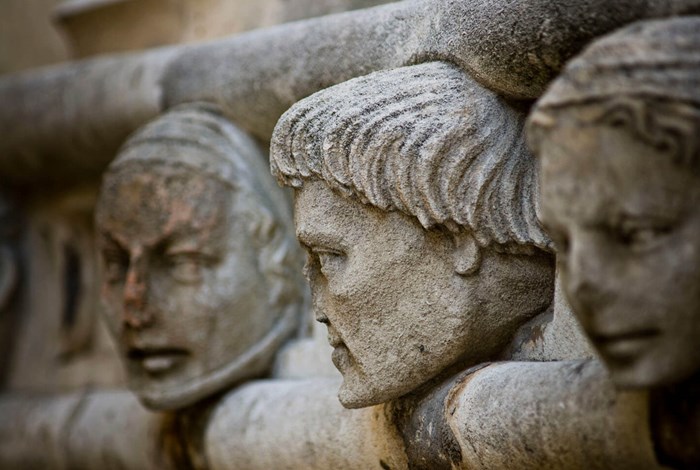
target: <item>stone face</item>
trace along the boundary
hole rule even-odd
[[[677,468],[693,468],[700,464],[697,435],[700,419],[697,386],[700,361],[697,344],[700,337],[700,189],[697,134],[700,123],[700,92],[699,17],[637,23],[594,43],[566,68],[535,108],[530,123],[532,145],[540,155],[542,200],[541,217],[559,247],[563,285],[579,320],[610,371],[613,381],[622,388],[653,388],[653,425],[659,461]]]
[[[699,468],[700,202],[697,135],[700,125],[700,17],[642,22],[595,41],[571,63],[563,65],[591,40],[634,20],[700,12],[697,0],[554,2],[540,0],[416,0],[284,25],[209,43],[105,57],[0,79],[0,180],[29,220],[16,250],[16,237],[0,225],[0,339],[13,336],[7,389],[0,395],[0,467],[269,469],[269,468],[452,470],[457,468]],[[208,37],[229,27],[222,7],[219,15],[205,9],[219,0],[73,1],[62,12],[83,4],[127,13],[161,6],[166,19],[111,46],[131,48],[145,40],[155,43]],[[127,392],[75,389],[89,384],[114,384],[94,312],[98,292],[134,397]],[[306,273],[316,326],[305,317],[308,295],[301,280],[300,248],[293,238],[291,191],[275,187],[269,168],[281,185],[293,188],[296,237],[307,253]],[[530,115],[530,139],[540,158],[538,165],[525,144],[525,122],[534,100],[563,69]],[[314,3],[319,8],[343,8],[371,0]],[[107,44],[93,37],[84,44],[89,53]],[[242,2],[226,3],[246,21]],[[18,391],[32,389],[51,393],[37,398]],[[609,369],[592,359],[591,343]],[[98,196],[96,177],[108,166]],[[102,270],[95,272],[96,237]],[[271,141],[271,163],[262,148]]]
[[[553,296],[553,272],[547,239],[534,218],[534,164],[522,144],[522,116],[453,67],[438,62],[369,75],[335,86],[299,102],[279,122],[272,141],[272,168],[279,181],[296,188],[295,207],[297,237],[308,253],[306,273],[311,285],[316,320],[327,324],[334,363],[345,378],[338,396],[345,407],[355,408],[394,400],[443,375],[494,358],[509,344],[519,327],[548,308]]]
[[[186,406],[241,381],[265,372],[280,345],[295,329],[303,299],[298,274],[298,252],[291,239],[289,206],[285,195],[274,186],[265,170],[264,158],[253,142],[210,107],[194,105],[176,109],[151,123],[128,140],[105,176],[97,208],[98,240],[105,270],[102,291],[108,320],[127,370],[130,387],[147,406],[162,410]]]
[[[700,196],[696,164],[697,140],[693,130],[698,125],[700,97],[697,86],[700,59],[694,46],[700,39],[696,30],[697,18],[635,25],[600,41],[575,60],[543,98],[532,119],[542,170],[542,219],[559,244],[564,287],[583,326],[611,370],[614,380],[622,386],[645,387],[668,384],[688,378],[700,369],[700,357],[694,353],[700,333],[700,240],[700,213],[696,209]]]

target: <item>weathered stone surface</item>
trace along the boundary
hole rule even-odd
[[[2,153],[7,156],[0,165],[2,180],[53,187],[64,188],[78,182],[97,179],[128,135],[163,110],[161,81],[164,67],[175,55],[176,50],[159,50],[129,57],[108,57],[66,66],[58,66],[31,73],[3,77],[0,87],[5,110],[14,109],[2,119],[2,126],[6,131]]]
[[[172,418],[145,410],[133,395],[124,391],[110,391],[92,392],[86,391],[69,394],[45,395],[7,394],[0,395],[0,461],[1,468],[42,469],[82,469],[107,468],[155,470],[179,468],[167,445],[172,426]]]
[[[560,273],[557,269],[555,284],[555,289],[551,315],[541,315],[524,325],[515,336],[510,346],[503,354],[502,359],[517,361],[558,361],[588,359],[597,357],[592,346],[583,333],[569,304],[562,290]]]
[[[294,379],[316,377],[339,377],[338,372],[331,360],[332,347],[328,344],[326,328],[321,324],[314,321],[309,312],[304,319],[312,322],[310,334],[305,330],[301,331],[298,338],[292,339],[280,350],[275,359],[272,376],[276,378],[289,379]]]
[[[12,307],[17,309],[13,328],[11,353],[4,357],[8,368],[4,386],[12,390],[34,392],[55,392],[72,390],[89,385],[97,387],[115,387],[124,384],[124,375],[116,355],[114,345],[105,327],[98,319],[100,309],[99,294],[99,272],[94,238],[93,209],[96,196],[96,187],[84,187],[67,191],[48,200],[29,193],[20,199],[24,221],[18,247],[20,256],[22,279]]]
[[[519,99],[535,99],[542,93],[546,86],[561,70],[566,61],[579,51],[592,39],[640,19],[700,13],[700,3],[696,0],[675,0],[659,2],[652,0],[597,0],[582,2],[569,1],[529,0],[502,1],[482,0],[463,2],[451,0],[450,4],[459,6],[457,10],[436,17],[437,31],[448,32],[465,28],[465,32],[456,43],[450,42],[449,52],[460,51],[458,58],[451,55],[437,57],[443,58],[448,57],[464,67],[476,79],[486,86],[507,96]],[[434,46],[437,53],[443,52],[444,46],[440,44]]]
[[[26,395],[3,395],[0,404],[0,457],[3,468],[20,468],[31,469],[62,468],[66,461],[66,451],[62,440],[74,414],[80,405],[83,397],[79,394],[70,394],[63,397],[55,397],[51,400],[42,395],[31,397]]]
[[[212,414],[206,434],[206,455],[210,468],[219,470],[280,468],[292,470],[301,468],[310,469],[407,469],[407,463],[400,437],[389,421],[385,411],[381,406],[357,410],[345,410],[338,402],[336,394],[339,383],[338,379],[314,379],[310,380],[256,382],[243,386],[222,400]]]
[[[345,407],[357,408],[394,400],[462,369],[501,356],[521,326],[539,315],[547,316],[553,293],[553,269],[548,239],[535,219],[535,166],[522,141],[523,116],[454,66],[436,62],[375,73],[334,86],[297,103],[281,118],[272,137],[271,169],[281,183],[295,188],[296,235],[309,254],[306,271],[311,287],[316,319],[328,326],[329,342],[334,347],[333,362],[345,378],[338,396]]]
[[[102,291],[107,322],[117,342],[131,388],[147,406],[158,409],[182,408],[242,381],[265,374],[282,343],[296,330],[305,297],[300,277],[301,257],[293,238],[290,205],[285,193],[275,185],[266,168],[266,159],[255,143],[210,105],[196,104],[175,108],[130,137],[105,175],[96,210],[98,241],[104,268]]]
[[[445,383],[407,408],[398,403],[353,410],[342,408],[335,394],[340,381],[332,379],[276,380],[252,382],[228,393],[208,410],[202,409],[193,421],[184,416],[148,412],[127,392],[100,391],[53,396],[0,395],[0,465],[6,469],[29,464],[27,468],[100,468],[105,465],[137,469],[198,468],[221,469],[368,469],[512,468],[585,468],[608,469],[659,468],[654,459],[648,423],[647,400],[645,393],[617,393],[599,364],[580,362],[502,363],[480,366]]]
[[[59,26],[67,33],[73,58],[92,55],[137,50],[170,44],[185,43],[223,37],[254,29],[291,21],[372,6],[389,2],[389,0],[238,0],[234,2],[223,0],[142,0],[138,1],[124,0],[65,0],[54,9],[54,17]]]
[[[700,465],[698,430],[700,419],[697,384],[700,367],[698,344],[700,337],[700,188],[698,159],[700,116],[700,17],[638,23],[595,42],[570,64],[537,105],[530,122],[532,145],[540,155],[542,190],[542,218],[559,246],[563,285],[582,325],[610,371],[613,381],[622,388],[656,388],[654,396],[656,447],[661,462],[680,468],[694,468]]]
[[[655,459],[648,423],[647,396],[642,393],[620,393],[616,391],[602,367],[595,362],[568,362],[525,362],[499,363],[479,370],[465,378],[452,389],[445,403],[445,416],[459,443],[462,457],[462,468],[475,469],[513,468],[526,469],[644,469],[660,468]]]
[[[523,140],[524,113],[565,61],[594,37],[632,20],[697,11],[695,0],[566,3],[537,0],[495,1],[416,0],[365,11],[292,24],[211,43],[96,60],[0,79],[0,125],[7,121],[8,136],[0,145],[0,180],[55,190],[102,172],[124,137],[160,113],[165,114],[131,136],[108,171],[97,209],[108,319],[128,369],[131,387],[146,405],[178,413],[148,413],[124,393],[0,398],[0,463],[40,467],[225,468],[656,468],[660,462],[684,469],[698,467],[697,351],[700,259],[697,181],[699,18],[642,23],[602,39],[573,61],[537,106],[532,125],[535,146],[542,154],[544,204],[539,211],[537,170]],[[309,253],[306,272],[312,287],[315,318],[327,326],[333,361],[341,373],[339,401],[333,397],[338,380],[268,381],[232,386],[270,372],[275,354],[294,331],[301,335],[278,356],[273,374],[280,378],[325,374],[318,337],[294,324],[305,303],[294,274],[288,202],[266,175],[265,156],[246,132],[265,142],[275,121],[288,106],[272,137],[272,170],[282,183],[294,187],[298,237]],[[18,367],[55,355],[73,359],[88,351],[94,325],[85,308],[71,308],[51,342],[37,343],[38,327],[15,356]],[[50,218],[49,231],[29,226],[29,247],[48,239],[58,272],[85,271],[65,240],[82,239],[79,254],[90,250],[89,223]],[[613,374],[612,382],[595,362],[531,362],[590,357],[591,352],[554,284],[554,245],[537,218],[539,212],[558,244],[562,282],[580,319]],[[78,305],[75,280],[91,276],[65,276],[65,293],[53,288],[40,300],[41,283],[33,279],[27,297],[34,305]],[[51,383],[63,376],[27,368],[23,377]],[[616,392],[612,384],[653,388],[650,403],[645,393]],[[28,272],[42,272],[41,251]]]
[[[696,0],[661,2],[630,0],[611,10],[608,2],[564,3],[535,0],[484,2],[464,2],[452,0],[415,0],[274,27],[203,45],[174,47],[129,56],[97,59],[0,79],[0,126],[7,131],[0,145],[0,173],[5,181],[23,182],[52,179],[57,185],[96,174],[108,164],[119,144],[129,133],[172,105],[199,100],[212,101],[220,106],[233,121],[257,136],[267,140],[277,119],[292,103],[325,87],[374,71],[420,62],[443,59],[455,63],[497,91],[518,98],[536,98],[562,64],[592,38],[636,19],[699,11]]]

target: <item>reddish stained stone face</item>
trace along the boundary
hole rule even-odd
[[[239,215],[240,203],[232,189],[216,179],[165,165],[155,165],[145,172],[127,168],[110,175],[104,183],[97,213],[99,243],[105,268],[102,291],[107,319],[126,364],[130,386],[147,405],[156,408],[173,408],[188,405],[212,392],[212,381],[222,381],[215,374],[249,350],[274,324],[275,319],[267,307],[267,285],[258,268],[258,250],[254,248],[246,221]]]

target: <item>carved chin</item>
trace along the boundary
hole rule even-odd
[[[247,353],[218,369],[202,376],[193,378],[178,384],[171,384],[155,383],[137,390],[133,390],[143,405],[152,410],[169,411],[191,406],[210,396],[228,389],[243,381],[262,376],[270,367],[275,351],[267,349],[258,350],[254,345]]]
[[[166,384],[154,382],[151,386],[139,387],[132,386],[132,391],[136,394],[143,405],[150,409],[162,411],[173,410],[190,406],[210,396],[228,389],[243,381],[264,376],[270,369],[275,356],[280,347],[293,332],[297,323],[296,309],[289,309],[268,333],[263,338],[237,357],[233,358],[223,366],[202,376],[196,377],[185,381],[181,384]]]
[[[375,405],[381,403],[374,400],[365,393],[358,393],[357,387],[347,387],[345,380],[338,392],[338,398],[343,407],[349,409],[357,409]]]
[[[374,383],[370,383],[366,378],[359,375],[354,371],[345,371],[343,374],[343,382],[338,392],[338,398],[343,407],[349,409],[358,409],[381,404],[392,400],[399,397],[401,394],[387,388],[383,382],[378,385]]]

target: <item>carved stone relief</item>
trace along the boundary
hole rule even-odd
[[[334,86],[297,103],[282,117],[273,134],[271,156],[273,173],[281,183],[295,188],[296,235],[309,254],[305,270],[311,285],[316,320],[327,324],[334,363],[345,379],[338,396],[345,407],[357,408],[390,401],[472,365],[499,358],[521,325],[546,311],[552,301],[554,269],[549,240],[535,218],[535,165],[525,148],[522,135],[523,116],[451,65],[436,62],[372,74]]]
[[[292,237],[290,206],[284,193],[275,186],[267,170],[264,156],[254,142],[208,105],[192,105],[176,108],[144,127],[128,139],[104,177],[96,214],[99,243],[105,270],[102,290],[107,320],[127,370],[130,388],[152,409],[182,408],[246,379],[264,375],[281,343],[296,329],[304,297],[300,280],[298,250]]]
[[[25,246],[47,245],[29,258],[27,299],[44,314],[22,324],[32,337],[13,354],[15,382],[53,382],[55,376],[32,367],[49,357],[74,358],[91,348],[98,283],[106,321],[132,390],[83,390],[32,398],[10,385],[0,397],[0,466],[45,468],[352,469],[635,468],[700,467],[700,355],[700,236],[697,132],[700,125],[700,18],[690,17],[635,24],[596,41],[569,64],[533,108],[546,85],[589,40],[633,20],[700,11],[697,0],[589,2],[569,6],[536,0],[455,2],[451,0],[411,0],[370,10],[286,25],[210,43],[93,60],[0,80],[0,121],[9,132],[0,143],[0,181],[14,184],[10,192],[46,182],[94,187],[105,166],[100,192],[82,200],[80,218],[52,217],[51,205],[36,194],[30,202],[47,208],[45,230],[34,213]],[[0,316],[17,278],[3,245],[16,241],[0,227]],[[64,281],[42,291],[42,267],[50,264]],[[301,246],[307,251],[306,274],[314,307],[309,313],[301,267]],[[91,251],[100,251],[101,275],[91,272]],[[50,318],[57,334],[37,343]],[[329,356],[342,378],[327,376]],[[93,205],[98,250],[92,248]],[[591,358],[591,343],[606,366]],[[526,130],[540,165],[526,145]]]
[[[542,219],[557,243],[565,290],[583,327],[606,364],[615,383],[622,388],[654,388],[653,406],[657,412],[653,418],[661,461],[679,468],[694,468],[700,464],[700,404],[698,400],[698,375],[700,371],[700,195],[698,131],[700,127],[700,19],[694,18],[638,23],[596,42],[568,66],[537,105],[530,120],[532,145],[540,155],[542,188]]]

